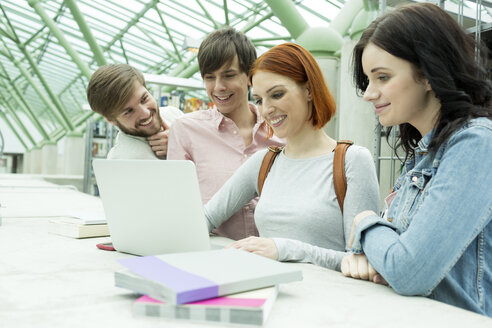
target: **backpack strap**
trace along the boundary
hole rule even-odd
[[[333,179],[337,200],[342,213],[343,215],[343,207],[347,186],[344,163],[345,163],[345,155],[347,150],[353,143],[353,141],[347,140],[337,141],[337,145],[334,150],[333,173]],[[283,147],[270,146],[267,153],[266,153],[261,165],[258,177],[258,185],[259,197],[261,194],[263,185],[277,155],[282,151]]]
[[[264,182],[277,155],[282,151],[283,147],[273,146],[269,146],[268,149],[269,150],[265,155],[261,165],[258,177],[258,193],[260,197],[262,190],[264,183]]]
[[[333,173],[333,178],[336,196],[343,216],[343,209],[344,199],[346,194],[347,184],[344,165],[345,161],[345,155],[347,150],[353,143],[353,141],[347,140],[341,140],[337,141],[337,145],[334,150]]]

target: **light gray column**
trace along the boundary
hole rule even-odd
[[[337,104],[337,110],[335,114],[327,124],[325,125],[324,130],[328,135],[336,140],[338,139],[338,122],[339,110],[338,105],[339,101],[338,97],[339,75],[339,59],[334,57],[329,57],[325,58],[315,58],[323,74],[325,81],[330,92],[333,96]]]
[[[41,174],[42,172],[42,149],[37,146],[31,150],[30,171],[31,174]]]
[[[350,40],[345,42],[342,47],[340,68],[339,107],[339,139],[348,139],[352,140],[357,144],[366,147],[372,152],[374,144],[374,127],[375,115],[371,104],[364,101],[361,97],[357,96],[355,87],[353,81],[351,58],[353,49],[357,41]]]
[[[73,136],[69,135],[65,137],[64,144],[64,174],[71,175],[83,175],[84,167],[84,160],[85,142],[83,137],[79,136]]]
[[[56,143],[49,142],[44,144],[41,148],[42,155],[41,158],[41,174],[57,174],[57,168],[58,154],[57,147]]]

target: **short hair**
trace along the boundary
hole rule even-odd
[[[231,64],[237,54],[240,69],[247,75],[251,67],[257,56],[256,50],[254,46],[247,36],[231,27],[226,27],[217,30],[208,35],[201,44],[197,55],[200,72],[202,77],[207,73],[213,72],[219,69],[226,64]]]
[[[87,90],[87,99],[92,110],[100,114],[108,119],[112,120],[118,116],[122,110],[124,105],[128,102],[132,95],[134,90],[134,82],[137,81],[146,87],[145,80],[142,73],[135,68],[127,64],[110,64],[99,67],[92,75]]]
[[[492,114],[490,106],[492,94],[492,87],[486,71],[487,50],[481,44],[477,44],[472,36],[466,33],[462,27],[451,16],[438,6],[430,3],[414,3],[400,6],[372,22],[363,33],[353,51],[354,81],[359,93],[364,93],[369,83],[362,66],[362,54],[367,45],[371,43],[394,56],[409,62],[413,66],[416,81],[423,78],[427,79],[434,93],[441,103],[441,107],[435,132],[428,149],[434,153],[445,140],[458,128],[471,118],[484,116],[490,118]],[[412,157],[418,142],[422,137],[417,129],[408,123],[399,125],[400,131],[397,147],[401,146],[406,154],[406,158]],[[479,64],[475,59],[475,48],[481,56]]]
[[[335,113],[336,109],[336,103],[325,82],[323,74],[315,59],[310,52],[301,46],[293,43],[283,43],[272,48],[260,56],[254,63],[249,75],[249,80],[252,84],[252,76],[261,70],[279,74],[290,78],[298,83],[303,83],[307,82],[311,93],[313,105],[313,110],[310,118],[314,127],[318,129],[322,128],[332,117]],[[272,136],[273,132],[269,126],[268,136]]]

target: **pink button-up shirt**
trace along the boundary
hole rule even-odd
[[[284,145],[283,141],[275,137],[266,139],[266,124],[254,105],[250,105],[250,109],[256,114],[257,121],[252,130],[253,137],[250,146],[245,146],[244,141],[238,128],[234,122],[220,113],[217,109],[203,110],[187,114],[175,121],[171,128],[169,136],[167,159],[172,160],[184,159],[193,161],[196,166],[203,203],[206,204],[236,170],[254,153],[271,145]],[[251,236],[259,236],[254,221],[254,211],[257,201],[256,197],[214,231],[216,234],[236,240]]]

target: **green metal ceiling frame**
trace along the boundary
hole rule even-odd
[[[278,43],[294,40],[273,12],[268,3],[256,0],[190,0],[184,1],[150,0],[0,0],[0,120],[4,121],[25,148],[30,149],[46,143],[56,142],[66,135],[81,134],[85,127],[84,122],[94,114],[86,108],[86,87],[92,73],[98,67],[107,63],[127,62],[144,72],[200,80],[195,54],[185,51],[181,46],[186,36],[200,39],[215,29],[225,25],[230,25],[248,34],[259,48],[268,48]],[[318,10],[309,7],[309,1],[279,0],[277,4],[291,4],[299,10],[316,16],[328,24],[330,20],[319,14]],[[321,0],[327,8],[337,10],[343,6],[343,2]],[[201,96],[206,96],[200,91],[191,91]],[[162,91],[169,91],[173,87],[166,87]]]
[[[353,20],[360,12],[377,6],[367,6],[367,2],[379,3],[373,0],[338,0],[79,0],[0,0],[0,117],[27,150],[48,143],[56,142],[67,135],[81,135],[85,127],[85,121],[93,115],[93,111],[87,110],[86,89],[90,76],[98,67],[107,63],[129,63],[145,73],[173,76],[201,81],[195,54],[181,48],[186,37],[201,39],[214,30],[226,24],[246,33],[261,52],[279,43],[297,40],[315,54],[333,54],[344,36],[348,35]],[[202,91],[190,91],[191,96],[207,97]],[[323,29],[315,29],[310,26],[314,21]],[[159,87],[161,91],[170,91],[173,87]],[[326,35],[330,36],[328,41],[319,42],[321,35],[326,41]],[[368,23],[364,20],[362,27]]]

